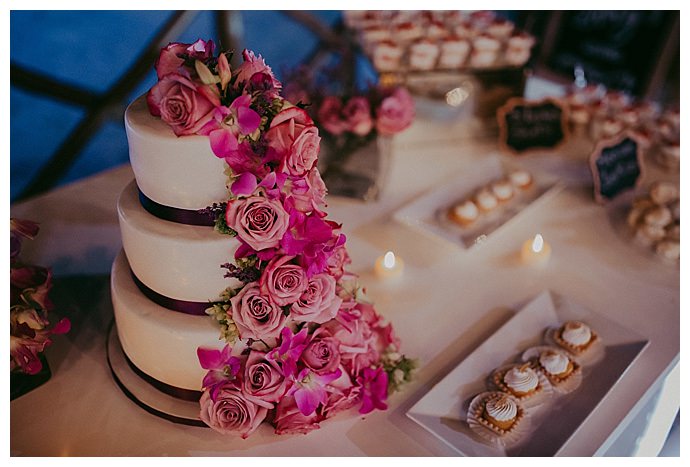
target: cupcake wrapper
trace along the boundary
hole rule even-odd
[[[548,378],[541,371],[536,371],[539,378],[539,390],[531,394],[523,396],[517,396],[511,393],[507,387],[497,384],[494,380],[494,375],[499,374],[504,374],[513,367],[517,367],[522,365],[513,363],[514,364],[508,364],[498,368],[491,373],[487,382],[487,386],[490,390],[504,392],[515,398],[526,411],[532,413],[538,412],[545,408],[552,399],[554,394],[554,390]]]
[[[562,353],[572,360],[576,365],[576,367],[570,375],[564,380],[554,380],[547,375],[545,373],[541,367],[535,362],[536,368],[548,378],[556,394],[564,395],[572,392],[580,386],[582,382],[582,370],[580,364],[576,361],[571,353],[557,346],[538,346],[527,349],[522,355],[522,361],[525,362],[531,361],[538,358],[539,354],[546,350],[550,350]]]
[[[544,335],[545,342],[565,350],[571,355],[573,360],[583,367],[592,366],[599,362],[604,358],[605,352],[605,347],[600,336],[594,334],[595,338],[586,349],[580,352],[577,352],[572,349],[568,348],[567,344],[562,343],[562,340],[557,337],[558,328],[547,328]]]
[[[485,425],[477,414],[483,412],[484,400],[498,392],[484,392],[475,396],[470,403],[467,414],[467,422],[471,430],[485,443],[498,449],[505,449],[515,446],[525,439],[530,430],[530,415],[521,405],[516,399],[509,395],[517,403],[518,407],[522,408],[522,418],[514,424],[510,431],[503,434],[499,434]]]

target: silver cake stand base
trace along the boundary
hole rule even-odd
[[[115,383],[130,400],[149,413],[156,416],[175,423],[192,426],[207,427],[199,418],[200,407],[198,401],[186,400],[170,395],[155,387],[143,378],[141,374],[137,374],[138,370],[129,362],[122,348],[118,335],[114,319],[109,328],[106,340],[107,361]]]

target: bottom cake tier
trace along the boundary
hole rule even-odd
[[[127,358],[141,371],[152,378],[173,387],[191,390],[200,390],[202,380],[206,371],[200,365],[197,358],[197,347],[222,348],[225,343],[219,339],[220,329],[211,317],[191,315],[165,308],[149,300],[140,290],[134,282],[125,253],[121,251],[113,263],[111,275],[111,293],[119,339]]]

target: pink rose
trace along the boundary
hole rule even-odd
[[[215,400],[212,400],[208,391],[204,391],[200,400],[201,409],[200,414],[201,420],[214,430],[222,434],[239,433],[243,439],[253,433],[265,418],[267,413],[267,409],[259,406],[248,400],[239,389],[231,385],[227,385],[217,390]]]
[[[339,347],[340,343],[335,339],[331,335],[325,328],[318,328],[314,333],[309,343],[302,354],[301,358],[304,364],[318,374],[331,373],[335,371],[340,365],[340,354]]]
[[[266,134],[266,138],[269,143],[268,159],[280,160],[280,171],[296,176],[302,176],[315,166],[318,156],[320,141],[318,130],[313,124],[312,120],[304,110],[297,107],[290,107],[277,114],[271,123],[271,127]]]
[[[396,88],[391,95],[383,99],[376,112],[377,119],[376,126],[379,133],[383,135],[392,135],[401,131],[408,127],[414,119],[415,113],[414,101],[408,91],[403,88]]]
[[[264,339],[278,336],[286,320],[286,317],[281,308],[277,305],[268,297],[261,294],[260,288],[258,282],[253,282],[245,285],[238,294],[231,298],[231,317],[238,329],[241,339]]]
[[[321,212],[321,208],[325,205],[325,197],[327,193],[327,189],[322,179],[318,170],[314,168],[303,177],[291,177],[287,179],[283,187],[282,191],[291,197],[297,210],[306,213],[317,211]]]
[[[307,416],[303,415],[297,405],[294,397],[290,396],[281,399],[277,407],[274,421],[275,433],[279,435],[286,434],[305,434],[316,429],[320,428],[318,421],[319,419],[316,413]]]
[[[335,317],[342,302],[342,299],[336,295],[336,279],[325,273],[321,273],[313,276],[309,281],[305,290],[297,302],[292,304],[291,311],[294,320],[319,323],[325,323]]]
[[[348,130],[360,136],[365,136],[373,129],[373,123],[369,101],[364,97],[358,96],[350,99],[345,106],[343,110],[343,114],[347,123]]]
[[[238,237],[256,251],[277,247],[289,225],[289,216],[278,199],[268,199],[262,196],[251,196],[246,198],[240,198],[229,201],[226,213],[226,221],[228,226],[237,232]]]
[[[281,89],[281,84],[275,77],[270,67],[265,62],[261,55],[257,56],[251,51],[245,49],[242,54],[244,62],[237,68],[235,73],[237,77],[236,79],[238,83],[248,82],[255,74],[260,73],[268,75],[268,76],[272,82],[272,87],[276,89]]]
[[[245,365],[245,369],[243,383],[243,391],[247,399],[259,405],[268,409],[272,409],[274,404],[278,402],[283,396],[287,389],[287,381],[277,363],[269,361],[265,357],[265,353],[255,351],[251,351]]]
[[[170,73],[175,73],[179,72],[179,68],[183,66],[185,60],[180,57],[185,55],[196,60],[207,60],[213,56],[215,45],[212,40],[206,41],[199,39],[194,44],[178,43],[169,43],[166,47],[162,48],[158,58],[155,64],[155,68],[159,79]]]
[[[336,280],[341,278],[344,274],[344,270],[345,266],[352,263],[346,248],[343,244],[334,249],[333,254],[329,257],[327,262],[328,268],[328,273],[336,278]]]
[[[262,293],[267,296],[270,296],[275,303],[280,306],[290,305],[298,300],[307,287],[307,278],[304,270],[301,266],[289,263],[295,256],[280,256],[274,258],[269,262],[260,279],[260,285]]]
[[[353,384],[351,378],[341,365],[341,376],[337,379],[330,383],[331,387],[335,390],[329,394],[326,404],[319,408],[319,413],[324,420],[342,411],[347,410],[356,405],[361,398],[361,387]]]
[[[200,130],[205,124],[212,120],[215,107],[220,104],[217,97],[203,85],[198,85],[182,75],[175,73],[170,73],[163,77],[157,84],[152,87],[147,96],[147,101],[151,115],[158,116],[171,127],[177,136],[193,134]]]
[[[341,100],[337,97],[333,96],[327,96],[322,102],[317,112],[316,117],[320,126],[328,132],[336,136],[342,134],[347,128],[347,123],[341,118],[342,104]]]
[[[304,129],[294,141],[287,155],[282,161],[280,168],[281,171],[292,175],[300,176],[311,170],[315,167],[318,157],[320,145],[320,137],[318,134],[318,130],[315,126],[311,126]]]
[[[364,369],[379,361],[381,349],[377,346],[377,336],[367,322],[363,319],[359,309],[360,303],[352,301],[343,303],[339,312],[337,320],[332,320],[323,326],[329,330],[333,337],[340,342],[341,361],[352,375],[357,376]]]

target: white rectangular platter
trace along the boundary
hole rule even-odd
[[[480,214],[479,218],[470,226],[462,227],[448,219],[447,212],[457,202],[470,196],[479,188],[491,182],[505,177],[506,172],[497,156],[488,156],[483,162],[472,167],[471,173],[459,173],[452,180],[434,188],[422,196],[399,209],[393,216],[395,220],[424,234],[450,243],[464,249],[469,249],[485,240],[492,233],[501,228],[505,227],[525,209],[531,209],[558,193],[565,186],[553,176],[545,174],[533,175],[535,185],[525,192],[518,191],[514,198],[496,208],[493,212]]]
[[[503,456],[510,455],[533,456],[555,456],[582,423],[599,405],[602,400],[647,345],[648,340],[634,332],[564,297],[545,291],[525,306],[409,409],[406,415],[461,454],[469,456]],[[560,324],[568,320],[582,320],[599,334],[605,347],[605,357],[586,371],[580,388],[561,398],[549,408],[549,416],[531,430],[522,444],[506,451],[485,444],[472,432],[466,422],[466,412],[469,400],[476,394],[486,390],[485,379],[492,370],[507,362],[514,361],[526,348],[543,343],[543,330]]]

